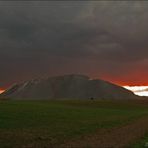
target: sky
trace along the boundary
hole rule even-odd
[[[148,96],[148,86],[125,86],[123,87],[129,90],[132,91],[137,95],[142,96]]]
[[[82,74],[90,76],[92,78],[97,78],[104,79],[119,85],[140,86],[148,85],[148,81],[147,77],[148,73],[148,1],[68,1],[22,1],[18,2],[12,1],[0,1],[0,88],[5,89],[15,83],[16,83],[38,77],[43,77],[68,74]]]

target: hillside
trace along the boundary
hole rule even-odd
[[[46,79],[36,79],[17,84],[14,85],[3,93],[2,92],[1,97],[9,98],[22,99],[30,99],[28,98],[35,99],[87,99],[91,98],[98,99],[98,98],[105,99],[130,99],[137,98],[137,96],[135,95],[130,91],[124,88],[111,83],[103,80],[95,79],[90,79],[89,77],[82,75],[63,75],[65,76],[50,77]]]

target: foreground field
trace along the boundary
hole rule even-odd
[[[0,101],[0,147],[3,148],[22,148],[34,148],[67,147],[78,147],[78,144],[81,144],[81,147],[102,147],[107,145],[117,145],[116,140],[120,146],[131,145],[138,146],[138,144],[133,144],[139,139],[146,134],[148,126],[148,122],[147,118],[148,114],[148,101],[102,101],[104,100],[96,101],[81,101],[75,100],[77,101]],[[131,133],[127,140],[122,139]],[[105,139],[103,143],[101,142]]]

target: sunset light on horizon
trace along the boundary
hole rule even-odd
[[[4,92],[6,90],[0,89],[0,94]]]
[[[134,94],[141,96],[148,96],[148,86],[122,86],[125,88],[132,91],[133,93],[134,91]]]

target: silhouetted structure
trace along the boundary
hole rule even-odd
[[[13,85],[13,86],[0,95],[2,99],[3,98],[21,99],[21,100],[30,98],[35,100],[40,99],[40,100],[47,99],[85,99],[90,98],[91,100],[98,99],[132,99],[137,97],[134,93],[124,88],[103,80],[94,80],[89,78],[89,77],[81,75],[65,75],[63,76],[51,77],[44,79],[35,79],[25,82],[18,84]]]

